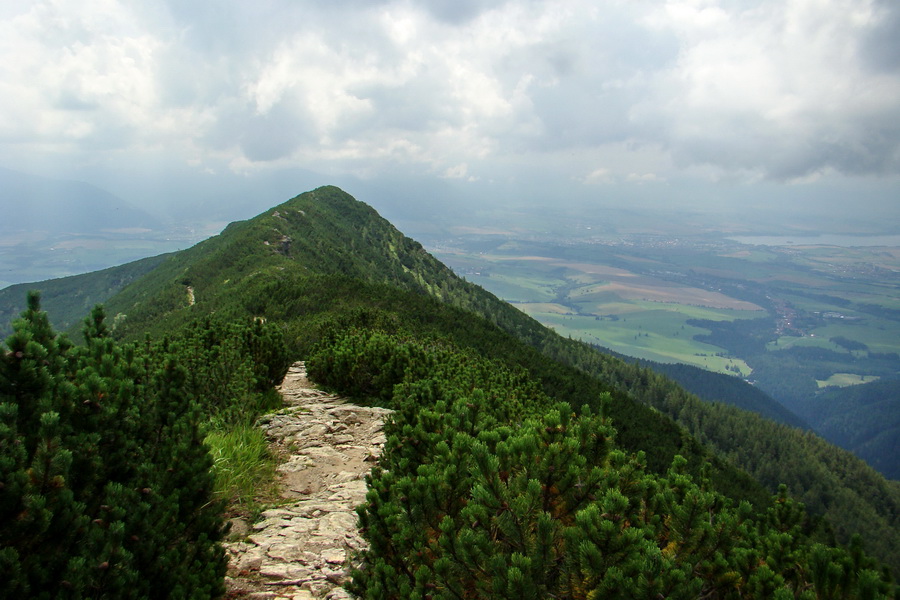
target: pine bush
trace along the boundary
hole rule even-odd
[[[200,435],[201,412],[187,391],[185,370],[166,352],[115,344],[108,335],[102,309],[95,309],[85,326],[85,346],[76,346],[53,332],[35,294],[30,294],[27,308],[0,354],[0,573],[0,598],[213,598],[222,595],[225,558],[219,542],[224,532],[220,505],[212,501],[211,459]]]

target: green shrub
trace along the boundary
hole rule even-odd
[[[117,345],[108,337],[102,310],[96,308],[85,324],[85,345],[78,348],[53,332],[35,294],[29,296],[29,307],[0,351],[0,573],[0,598],[214,598],[224,592],[225,555],[219,543],[223,530],[220,504],[212,499],[211,459],[199,431],[203,416],[187,390],[185,369],[167,352]]]
[[[309,375],[343,392],[373,397],[395,409],[385,426],[386,444],[377,468],[369,475],[366,503],[357,510],[367,545],[349,588],[361,598],[572,598],[888,598],[894,587],[858,546],[847,550],[813,544],[803,532],[804,510],[782,490],[760,517],[746,501],[736,505],[712,488],[707,471],[696,479],[689,474],[686,460],[677,455],[667,473],[648,472],[644,455],[630,456],[615,446],[613,424],[584,405],[577,415],[569,404],[550,401],[525,374],[447,344],[358,329],[330,337],[309,360]],[[594,399],[599,406],[608,406],[611,396]]]
[[[221,427],[252,424],[261,413],[281,405],[281,399],[273,387],[281,382],[291,363],[280,327],[256,319],[230,322],[207,317],[194,322],[159,344],[160,348],[171,354],[187,371],[187,387],[192,399],[199,403],[214,425]]]

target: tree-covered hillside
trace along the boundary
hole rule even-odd
[[[755,412],[771,420],[793,427],[808,429],[809,425],[801,418],[787,409],[761,390],[737,377],[708,371],[695,366],[677,363],[659,363],[651,361],[639,361],[654,371],[668,376],[678,382],[682,387],[706,401],[723,403],[733,405],[744,410]]]
[[[41,291],[41,308],[47,312],[54,327],[61,331],[77,330],[81,321],[95,305],[105,303],[108,299],[122,290],[125,286],[142,277],[165,260],[168,255],[160,255],[89,273],[33,283],[16,284],[0,290],[0,337],[5,337],[12,333],[12,322],[26,307],[26,295],[29,290],[36,289]]]
[[[211,315],[222,322],[256,317],[280,328],[293,358],[304,358],[353,329],[372,330],[419,339],[437,339],[513,370],[523,370],[548,399],[548,409],[560,402],[606,416],[616,431],[616,444],[627,456],[640,454],[648,476],[665,479],[677,455],[685,458],[684,475],[699,483],[706,476],[712,491],[736,502],[749,501],[758,515],[767,510],[769,496],[784,482],[790,495],[803,501],[813,516],[827,519],[806,523],[810,534],[820,540],[850,543],[853,534],[861,534],[867,550],[900,572],[900,490],[854,457],[807,432],[777,424],[733,407],[705,403],[661,375],[559,336],[492,295],[458,277],[368,207],[335,187],[324,187],[299,196],[251,220],[232,224],[222,234],[172,256],[106,302],[114,337],[127,341],[163,337]],[[389,352],[373,368],[381,371],[393,358]]]
[[[891,479],[900,480],[900,403],[900,380],[888,379],[845,388],[827,388],[808,400],[798,403],[797,408],[821,434],[836,444],[853,452],[878,469]]]
[[[367,502],[357,510],[369,548],[362,554],[349,589],[365,598],[675,598],[845,598],[888,597],[892,592],[891,578],[862,552],[858,535],[846,551],[811,541],[804,509],[789,499],[783,486],[765,513],[756,513],[748,502],[735,503],[711,490],[708,471],[691,478],[682,457],[676,457],[664,475],[647,471],[643,452],[630,456],[615,445],[615,430],[603,413],[613,398],[602,396],[600,413],[550,400],[528,374],[436,340],[390,335],[372,329],[356,330],[324,340],[308,361],[311,376],[344,394],[373,399],[396,410],[387,425],[385,452],[368,480]]]

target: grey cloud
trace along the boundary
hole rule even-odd
[[[225,3],[212,0],[194,0],[187,2],[176,0],[166,0],[166,6],[173,21],[173,26],[178,32],[179,43],[209,57],[220,55],[241,57],[244,52],[252,52],[254,48],[270,43],[280,37],[277,30],[287,25],[297,13],[293,10],[285,10],[268,25],[277,31],[270,31],[270,35],[259,35],[265,31],[266,16],[271,20],[272,2],[236,3]]]
[[[536,115],[543,125],[543,135],[532,140],[531,148],[559,149],[570,145],[578,148],[620,141],[633,137],[646,138],[655,134],[648,125],[632,118],[632,111],[653,92],[649,85],[655,75],[671,65],[677,57],[677,41],[667,33],[652,32],[619,15],[601,14],[597,21],[586,19],[566,29],[562,36],[531,46],[522,52],[505,57],[500,63],[509,88],[517,79],[529,73],[536,79],[529,89],[529,97]]]
[[[76,111],[87,111],[96,110],[99,106],[96,101],[85,99],[81,94],[69,88],[60,90],[55,103],[55,107],[63,110]]]
[[[327,0],[257,0],[253,2],[223,2],[219,0],[165,0],[168,11],[181,34],[183,43],[205,54],[231,57],[236,60],[246,60],[263,55],[291,36],[307,31],[331,32],[357,44],[370,28],[366,23],[374,11],[387,4],[390,0],[349,0],[338,2]]]
[[[426,131],[437,123],[449,123],[457,117],[439,102],[444,95],[433,86],[433,82],[426,76],[422,76],[402,86],[367,86],[356,90],[360,97],[370,100],[373,104],[373,112],[366,125],[367,129],[383,128],[410,131]],[[345,130],[345,135],[352,133]]]
[[[836,137],[825,130],[814,135],[798,136],[790,132],[776,131],[754,119],[735,121],[729,134],[715,135],[718,130],[712,126],[708,136],[669,138],[668,148],[677,164],[683,167],[695,165],[709,165],[728,171],[754,171],[762,174],[768,179],[781,182],[798,180],[830,169],[848,176],[873,175],[888,175],[900,171],[900,131],[894,126],[887,126],[883,129],[870,129],[863,127],[843,137]]]
[[[641,148],[658,148],[675,172],[706,164],[726,173],[752,172],[779,183],[829,169],[848,174],[900,174],[900,107],[896,79],[900,66],[900,6],[893,0],[876,0],[876,21],[871,27],[841,31],[836,45],[859,50],[836,74],[815,42],[780,49],[783,6],[818,11],[830,27],[840,20],[835,2],[801,3],[785,0],[756,3],[734,0],[706,3],[730,16],[727,30],[704,28],[698,15],[680,23],[657,2],[565,0],[553,14],[547,4],[525,0],[437,0],[420,3],[396,0],[222,2],[218,0],[166,0],[165,5],[134,5],[133,35],[152,39],[146,60],[155,71],[140,103],[126,97],[116,105],[109,94],[90,95],[64,81],[46,86],[45,104],[87,120],[89,111],[95,130],[82,141],[64,137],[73,128],[60,126],[59,150],[111,147],[125,154],[131,141],[190,149],[190,160],[208,165],[246,158],[264,170],[294,155],[299,165],[347,174],[363,164],[372,172],[440,173],[465,163],[469,173],[484,177],[506,165],[579,180],[593,170],[616,169],[601,158],[621,148],[637,157],[621,157],[621,180],[640,159]],[[747,82],[747,94],[762,93],[742,107],[741,97],[715,88],[720,78],[702,79],[706,71],[731,67],[702,52],[695,63],[702,81],[693,80],[684,59],[691,50],[712,41],[727,49],[731,34],[756,41],[748,22],[762,32],[758,50],[763,59],[762,85]],[[39,41],[54,51],[77,42],[89,45],[98,32],[63,13],[43,23]],[[827,98],[793,83],[799,67],[812,87],[836,91]],[[392,28],[383,22],[388,14],[410,19]],[[578,155],[579,174],[559,156]],[[666,4],[690,13],[694,4],[673,2]],[[329,147],[313,159],[321,142]]]
[[[247,158],[254,161],[272,161],[288,156],[309,137],[309,125],[298,118],[296,113],[289,108],[285,103],[279,103],[264,115],[254,115],[245,122],[239,136],[241,149]]]
[[[680,35],[678,57],[663,71],[653,74],[654,83],[638,93],[639,102],[631,112],[626,132],[641,141],[661,143],[679,169],[709,165],[725,174],[748,172],[778,182],[791,181],[833,170],[847,176],[900,174],[900,113],[897,82],[890,75],[900,57],[900,11],[882,1],[876,25],[870,29],[842,22],[847,18],[836,4],[773,3],[768,11],[742,13],[742,5],[720,4],[727,12],[717,27],[704,30],[699,17],[680,26],[690,33]],[[784,19],[799,19],[790,32],[783,28]],[[717,55],[711,48],[721,49],[734,64]],[[846,50],[860,47],[860,56]]]
[[[251,105],[244,102],[228,101],[216,107],[216,119],[207,130],[198,133],[198,138],[194,141],[205,149],[210,149],[217,153],[228,153],[236,149],[246,158],[253,161],[274,161],[288,156],[301,145],[314,143],[313,129],[314,125],[299,107],[283,102],[277,104],[264,114],[257,114]]]
[[[233,98],[240,94],[240,70],[243,62],[228,60],[213,56],[209,56],[191,49],[176,47],[168,47],[157,52],[154,77],[158,85],[159,100],[165,107],[207,107],[214,106],[227,98]]]
[[[495,8],[505,3],[488,0],[430,0],[422,4],[427,11],[438,20],[455,25],[463,24],[475,18],[480,14],[488,9]]]
[[[876,71],[887,72],[895,72],[900,71],[900,7],[895,0],[882,0],[876,3],[876,12],[878,19],[865,35],[860,44],[862,56],[868,65]]]

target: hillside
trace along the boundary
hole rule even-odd
[[[42,295],[42,306],[47,312],[54,327],[64,331],[72,329],[88,314],[93,306],[104,303],[130,283],[142,277],[165,260],[168,255],[160,255],[89,273],[31,283],[16,284],[0,290],[0,337],[4,338],[12,332],[11,323],[26,307],[26,295],[29,290],[36,289],[40,290]]]
[[[859,456],[892,479],[900,479],[900,422],[900,381],[895,379],[878,381],[844,388],[827,388],[810,400],[798,404],[798,409],[825,438]]]
[[[529,374],[549,398],[607,414],[616,430],[616,443],[628,453],[643,452],[650,473],[665,474],[677,453],[687,459],[687,471],[697,476],[709,464],[711,485],[727,496],[763,507],[780,482],[786,483],[791,494],[805,502],[812,513],[825,516],[838,540],[847,543],[853,534],[862,534],[871,553],[900,570],[900,490],[853,456],[804,431],[780,425],[733,407],[707,404],[662,375],[602,353],[585,344],[561,338],[506,303],[458,277],[368,207],[335,187],[324,187],[299,196],[255,218],[230,225],[220,235],[171,256],[105,303],[117,338],[139,340],[148,332],[158,338],[210,313],[220,318],[255,316],[282,325],[294,358],[303,358],[322,341],[349,327],[375,329],[392,334],[449,340],[454,345]],[[828,536],[828,525],[816,535]]]
[[[368,207],[335,188],[322,188],[302,195],[251,220],[232,224],[223,233],[171,257],[148,275],[109,300],[107,309],[117,322],[116,334],[124,339],[138,339],[148,331],[159,336],[203,314],[243,315],[247,313],[286,323],[289,343],[293,343],[299,357],[310,349],[328,322],[359,320],[389,322],[392,327],[412,329],[417,333],[450,337],[462,345],[527,368],[538,376],[552,395],[569,397],[573,404],[596,404],[596,396],[610,388],[570,367],[548,362],[530,341],[553,340],[551,333],[508,305],[458,277]],[[654,468],[665,470],[677,452],[690,457],[695,469],[708,459],[706,452],[668,420],[622,396],[612,409],[622,442],[635,450],[645,449]],[[763,494],[751,479],[722,463],[722,478],[763,498]],[[655,439],[655,447],[645,448],[648,436]],[[492,322],[505,324],[499,330]],[[474,318],[467,310],[483,316]]]
[[[757,413],[769,419],[792,427],[810,429],[809,425],[801,418],[787,409],[761,390],[736,377],[708,371],[694,366],[677,363],[658,363],[650,361],[640,361],[646,366],[675,380],[688,391],[709,402],[721,402],[745,410]]]

